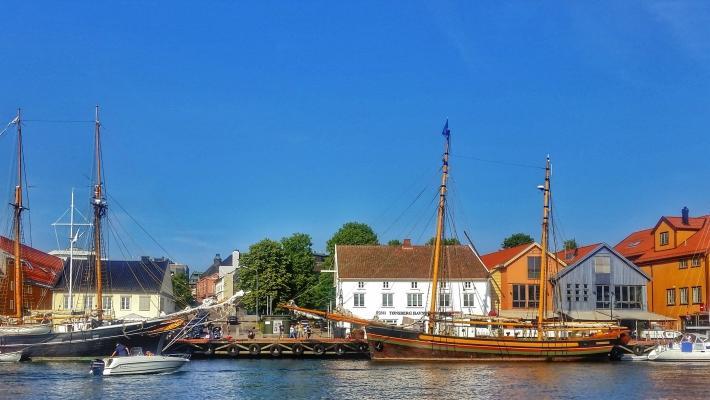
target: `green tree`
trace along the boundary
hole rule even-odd
[[[296,298],[298,304],[307,307],[313,307],[317,304],[314,299],[314,287],[318,282],[319,278],[318,274],[315,270],[315,258],[313,254],[311,237],[303,233],[295,233],[288,237],[282,238],[281,243],[285,257],[286,265],[287,269],[291,276],[290,288],[291,290],[290,299]]]
[[[569,240],[565,240],[563,245],[565,250],[574,250],[578,248],[578,247],[577,243],[575,239],[571,239]]]
[[[265,239],[250,246],[249,251],[241,257],[243,266],[240,270],[240,289],[245,291],[245,295],[242,299],[243,306],[249,309],[255,309],[258,298],[260,311],[266,308],[267,297],[271,296],[274,306],[291,298],[291,289],[292,275],[287,268],[288,260],[281,243],[269,239]]]
[[[460,241],[456,238],[451,237],[453,238],[445,238],[442,240],[442,244],[445,245],[461,245]],[[428,240],[426,244],[429,245],[434,245],[436,239],[437,238],[433,237]]]
[[[328,254],[324,262],[323,269],[331,271],[334,267],[334,255],[335,245],[378,245],[379,243],[377,236],[371,227],[364,223],[352,222],[347,222],[327,241],[327,250]],[[333,300],[335,300],[335,293],[333,273],[325,273],[321,272],[318,282],[318,286],[314,289],[313,300],[315,305],[319,308],[324,308]]]
[[[189,285],[189,280],[187,276],[183,273],[179,273],[172,276],[173,295],[177,306],[181,308],[190,305],[192,305],[194,300],[192,294],[191,289]]]
[[[402,244],[402,242],[401,241],[397,239],[394,239],[387,242],[387,245],[392,246],[401,246]]]
[[[522,244],[526,244],[533,243],[534,239],[530,235],[523,233],[516,233],[504,239],[502,243],[502,248],[511,248]]]

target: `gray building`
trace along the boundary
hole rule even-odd
[[[571,265],[565,268],[552,278],[554,287],[556,312],[571,319],[590,321],[617,320],[628,325],[627,321],[634,325],[636,321],[665,321],[667,317],[647,312],[647,285],[652,279],[633,263],[624,257],[607,244],[601,243]]]

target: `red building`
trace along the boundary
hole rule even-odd
[[[21,245],[21,254],[24,286],[23,293],[23,307],[27,310],[52,310],[52,289],[59,279],[63,269],[63,263],[62,259],[25,245]],[[14,294],[15,287],[14,276],[15,267],[14,256],[14,241],[0,235],[0,315],[10,315],[15,313]]]

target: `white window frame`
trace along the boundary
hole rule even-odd
[[[112,310],[113,307],[112,296],[108,295],[109,296],[102,296],[102,309],[105,310]]]
[[[473,286],[473,283],[470,281],[465,281],[464,284],[464,290],[471,290]]]
[[[148,296],[143,295],[139,296],[139,306],[138,310],[141,312],[146,312],[150,311],[151,307],[151,297],[149,296]],[[147,304],[146,308],[144,306]]]
[[[389,308],[394,307],[393,296],[394,293],[390,292],[388,293],[382,293],[382,307],[385,308]]]
[[[390,282],[388,281],[383,281],[382,284],[382,288],[385,289],[390,289],[390,284],[389,286]]]
[[[357,288],[359,289],[363,289],[365,288],[365,284],[364,281],[358,281],[357,284]]]
[[[365,306],[365,294],[363,293],[355,293],[353,296],[353,307],[358,308],[364,308]]]
[[[598,255],[594,257],[594,270],[596,274],[610,274],[611,270],[611,257],[608,255]],[[602,260],[608,261],[608,263],[601,263]]]
[[[438,306],[441,307],[446,307],[444,308],[452,307],[451,302],[451,297],[450,293],[439,293],[439,299]]]
[[[120,299],[120,310],[124,311],[128,311],[131,310],[131,296],[121,296]]]
[[[475,293],[464,293],[463,296],[463,307],[472,307],[470,308],[476,307],[475,302]]]
[[[418,289],[418,282],[414,281],[412,281],[411,284],[411,289]]]
[[[68,294],[64,294],[66,295],[63,295],[63,306],[65,310],[71,309],[70,308],[70,299]]]
[[[423,307],[423,294],[421,293],[407,293],[407,307]]]
[[[93,308],[93,304],[94,296],[92,295],[86,295],[85,297],[84,295],[83,307],[84,305],[84,310],[92,310]]]

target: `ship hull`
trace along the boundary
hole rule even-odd
[[[7,352],[22,351],[23,358],[55,358],[98,357],[110,355],[118,342],[130,347],[140,346],[149,349],[155,348],[158,344],[160,337],[158,333],[169,321],[160,320],[126,324],[105,326],[81,331],[67,332],[52,332],[44,334],[30,335],[6,335],[0,336],[0,351]]]
[[[369,326],[366,331],[372,359],[378,361],[470,361],[493,360],[548,361],[565,361],[606,359],[617,340],[618,334],[612,333],[593,337],[564,340],[553,340],[519,339],[507,337],[486,337],[468,338],[448,336],[432,335],[397,328]]]

